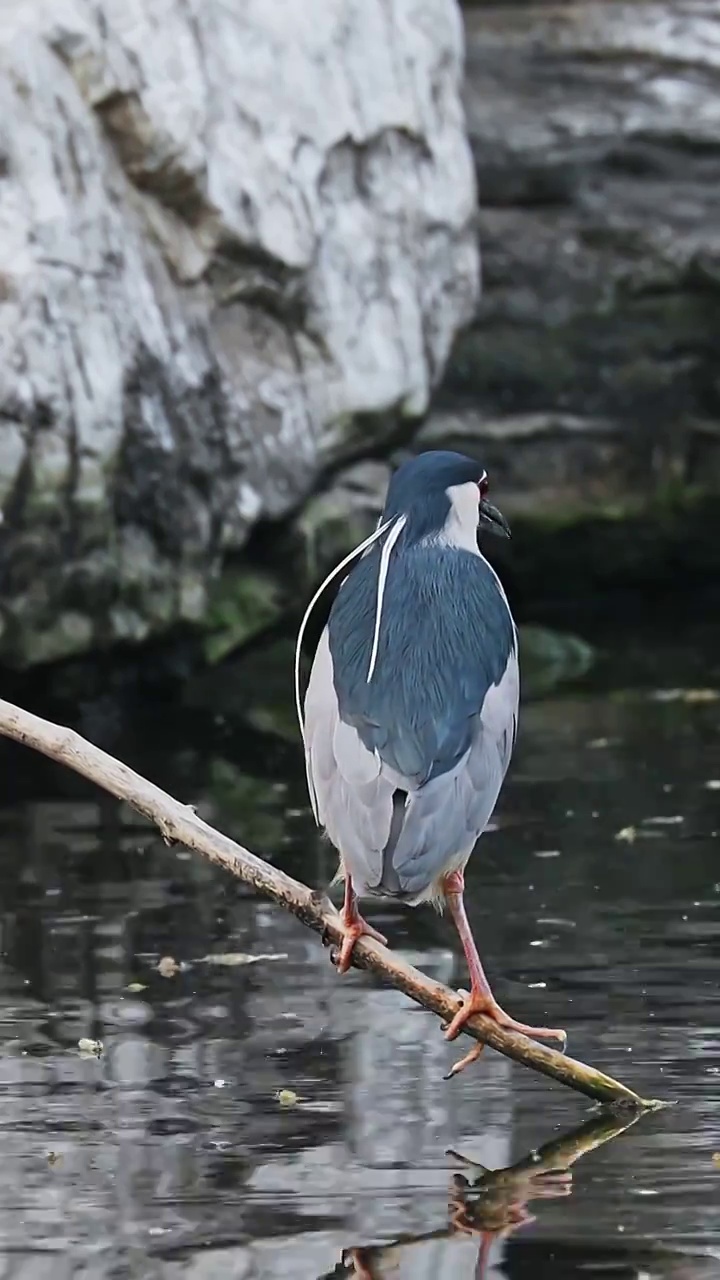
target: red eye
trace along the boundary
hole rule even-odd
[[[481,498],[486,496],[489,490],[489,484],[488,479],[485,473],[478,482],[478,487],[480,494]]]

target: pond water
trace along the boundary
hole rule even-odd
[[[648,632],[605,638],[603,660],[584,680],[524,706],[518,750],[496,817],[469,865],[469,914],[500,1001],[520,1018],[568,1027],[570,1051],[639,1090],[677,1103],[616,1135],[572,1136],[595,1113],[584,1099],[489,1052],[451,1083],[442,1078],[457,1051],[442,1040],[437,1020],[357,972],[338,979],[316,935],[185,851],[167,848],[139,818],[58,768],[5,744],[0,822],[0,1280],[210,1279],[393,1280],[565,1280],[570,1277],[700,1280],[720,1274],[720,726],[720,635],[696,631],[663,640]],[[102,709],[85,707],[79,720],[93,736],[230,833],[306,881],[323,885],[334,871],[333,853],[317,839],[308,809],[298,745],[261,727],[249,730],[226,714],[197,715],[186,701],[161,701],[117,725]],[[443,981],[464,985],[464,967],[449,924],[428,910],[377,909],[368,913],[401,952]],[[229,707],[244,675],[230,664],[220,678]],[[515,1175],[482,1181],[482,1171],[516,1164]],[[80,1039],[101,1040],[102,1054],[79,1051]]]

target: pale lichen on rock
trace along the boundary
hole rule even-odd
[[[5,518],[0,534],[3,622],[0,658],[21,665],[124,639],[140,639],[203,613],[208,582],[226,553],[242,546],[258,518],[283,516],[304,497],[359,415],[420,414],[439,378],[456,332],[472,313],[478,286],[474,177],[460,97],[464,33],[455,0],[308,0],[303,5],[163,0],[13,0],[0,15],[0,496]]]

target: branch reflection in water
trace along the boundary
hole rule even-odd
[[[526,1208],[531,1201],[568,1197],[572,1192],[571,1166],[584,1156],[625,1132],[641,1118],[641,1113],[619,1115],[603,1112],[565,1134],[550,1140],[509,1167],[491,1170],[453,1151],[447,1155],[467,1170],[467,1174],[453,1173],[450,1178],[447,1228],[401,1237],[392,1243],[352,1247],[344,1251],[341,1261],[334,1270],[318,1280],[402,1280],[406,1259],[414,1280],[425,1280],[421,1246],[444,1241],[447,1252],[456,1251],[456,1246],[469,1240],[477,1240],[477,1251],[469,1262],[473,1270],[467,1272],[468,1280],[486,1280],[492,1245],[536,1219]],[[460,1258],[448,1258],[448,1274],[458,1280],[465,1275]],[[437,1253],[433,1249],[426,1262],[432,1267],[432,1280],[442,1280]]]

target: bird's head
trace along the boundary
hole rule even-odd
[[[461,454],[448,451],[427,451],[405,462],[392,477],[388,491],[382,521],[405,515],[405,536],[412,542],[431,537],[458,546],[472,546],[475,542],[478,529],[486,529],[504,537],[510,537],[510,528],[499,510],[488,501],[488,474],[478,461]]]

